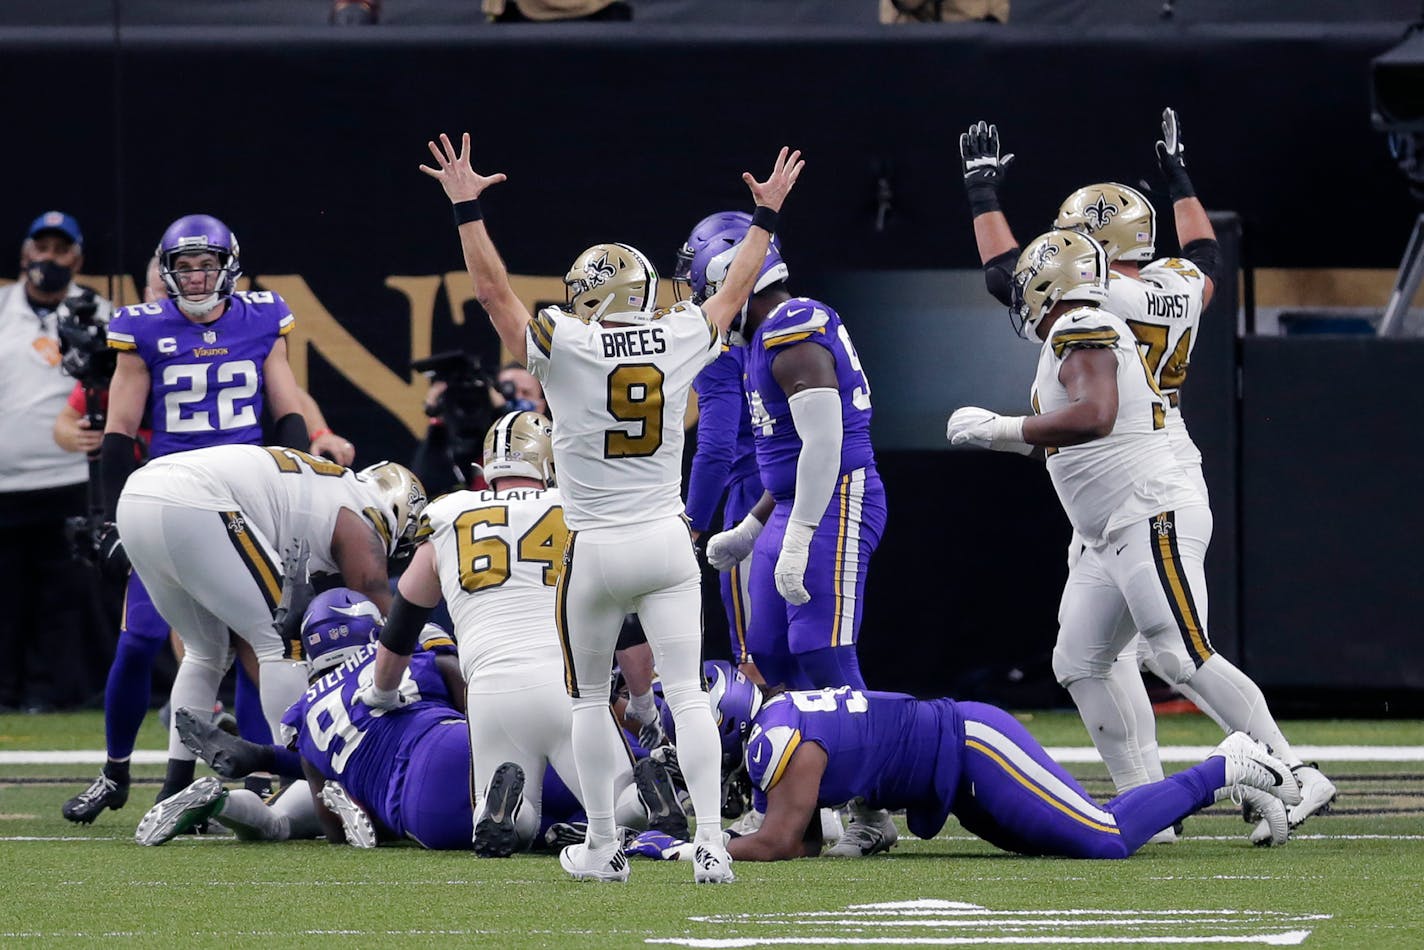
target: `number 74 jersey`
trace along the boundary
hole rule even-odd
[[[149,407],[153,431],[150,454],[155,457],[192,449],[225,444],[261,444],[264,401],[264,362],[278,339],[291,331],[295,319],[280,295],[267,291],[234,293],[221,317],[204,325],[188,319],[171,300],[127,306],[116,311],[107,329],[110,348],[138,355],[147,366],[151,380]]]

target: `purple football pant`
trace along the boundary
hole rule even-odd
[[[874,469],[859,469],[842,476],[811,542],[804,582],[811,599],[803,605],[789,605],[776,589],[774,574],[792,504],[788,501],[778,502],[753,552],[750,591],[752,613],[747,642],[758,667],[769,684],[784,683],[799,689],[844,685],[863,686],[843,679],[859,666],[846,660],[830,663],[823,652],[819,659],[808,656],[824,650],[853,651],[862,619],[865,587],[870,558],[878,545],[886,520],[885,491]],[[823,681],[828,674],[836,677],[835,681]]]
[[[957,703],[965,733],[959,789],[951,809],[965,829],[1004,850],[1033,855],[1052,855],[1077,858],[1124,858],[1132,854],[1154,834],[1213,802],[1215,791],[1225,783],[1225,760],[1217,756],[1158,782],[1137,787],[1103,804],[1096,802],[1070,774],[1050,758],[1047,752],[1012,715],[992,705],[970,702]]]
[[[409,754],[395,814],[386,823],[431,850],[470,850],[473,846],[474,815],[470,792],[471,758],[468,729],[465,719],[452,719],[435,726],[421,737]],[[585,820],[579,801],[549,767],[544,775],[541,835],[553,823]]]
[[[728,621],[732,662],[738,665],[752,659],[748,648],[750,557],[736,565],[730,570],[719,574],[722,598]],[[762,495],[762,487],[759,476],[735,480],[729,485],[724,506],[723,531],[734,527],[744,519]]]

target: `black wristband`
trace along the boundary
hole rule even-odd
[[[414,651],[418,643],[419,635],[434,608],[409,603],[398,590],[394,595],[389,616],[380,635],[380,642],[389,650],[401,656],[410,656]]]
[[[980,183],[967,185],[967,191],[972,217],[977,217],[982,214],[1001,210],[997,197],[997,189],[991,185]]]
[[[136,468],[135,453],[135,441],[132,437],[112,432],[104,434],[100,450],[100,472],[105,512],[105,521],[111,523],[115,521],[117,504],[128,476]]]
[[[305,419],[300,413],[293,412],[287,414],[276,420],[273,427],[272,436],[272,444],[283,446],[305,452],[309,450],[311,442]]]
[[[774,235],[779,217],[779,212],[765,206],[757,206],[754,211],[751,222],[752,226],[759,227]]]
[[[458,227],[464,224],[482,220],[483,215],[478,198],[474,198],[454,203],[452,209],[455,222]]]

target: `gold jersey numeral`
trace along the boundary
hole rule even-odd
[[[621,364],[610,373],[607,380],[607,410],[613,418],[625,423],[637,423],[640,427],[635,435],[618,428],[605,431],[604,458],[648,457],[656,453],[663,443],[664,409],[663,373],[654,363]]]

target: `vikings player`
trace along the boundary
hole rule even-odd
[[[725,571],[754,552],[750,590],[752,611],[747,644],[765,681],[802,687],[864,686],[856,651],[868,565],[885,525],[886,503],[870,440],[871,397],[869,385],[848,332],[835,311],[819,300],[791,296],[785,286],[787,269],[776,246],[769,248],[757,281],[758,288],[731,329],[748,340],[745,359],[745,389],[764,496],[740,524],[708,540],[708,561]],[[712,236],[694,257],[689,274],[694,294],[715,293],[748,230],[739,224]],[[896,832],[887,812],[854,807],[853,820],[832,852],[841,856],[860,856],[891,847]]]
[[[301,413],[308,398],[298,387],[286,358],[286,337],[295,321],[284,301],[273,292],[245,293],[234,291],[240,272],[238,240],[223,223],[207,215],[189,215],[172,222],[155,251],[157,293],[146,293],[146,302],[118,309],[108,325],[108,343],[120,353],[109,393],[106,428],[101,450],[106,526],[100,544],[107,571],[128,572],[128,562],[113,524],[119,495],[135,464],[135,437],[144,421],[151,423],[150,457],[218,444],[264,442],[261,421],[265,399],[278,423],[274,442],[303,449],[310,445]],[[147,705],[153,657],[168,638],[169,625],[158,614],[137,573],[130,572],[118,648],[106,688],[105,704],[108,760],[99,778],[62,808],[67,820],[90,823],[106,808],[120,809],[128,798],[129,756]],[[248,717],[255,691],[240,670],[241,728],[247,738],[264,742],[271,736],[260,717]],[[175,762],[176,770],[160,791],[160,799],[175,792],[192,780],[191,767]]]
[[[902,694],[842,688],[763,695],[760,689],[725,664],[706,664],[723,736],[732,743],[745,742],[745,755],[755,788],[765,798],[766,818],[760,830],[729,842],[734,860],[778,860],[817,854],[821,842],[803,839],[817,806],[859,795],[880,806],[905,809],[908,829],[922,839],[936,836],[952,813],[967,830],[1002,849],[1023,854],[1086,858],[1125,858],[1134,852],[1158,830],[1243,788],[1254,788],[1294,804],[1301,793],[1290,770],[1242,732],[1232,734],[1203,762],[1161,781],[1133,789],[1103,804],[1096,801],[1039,744],[1011,714],[991,705],[947,699],[921,700]],[[628,852],[669,859],[682,857],[688,846],[645,832]]]

